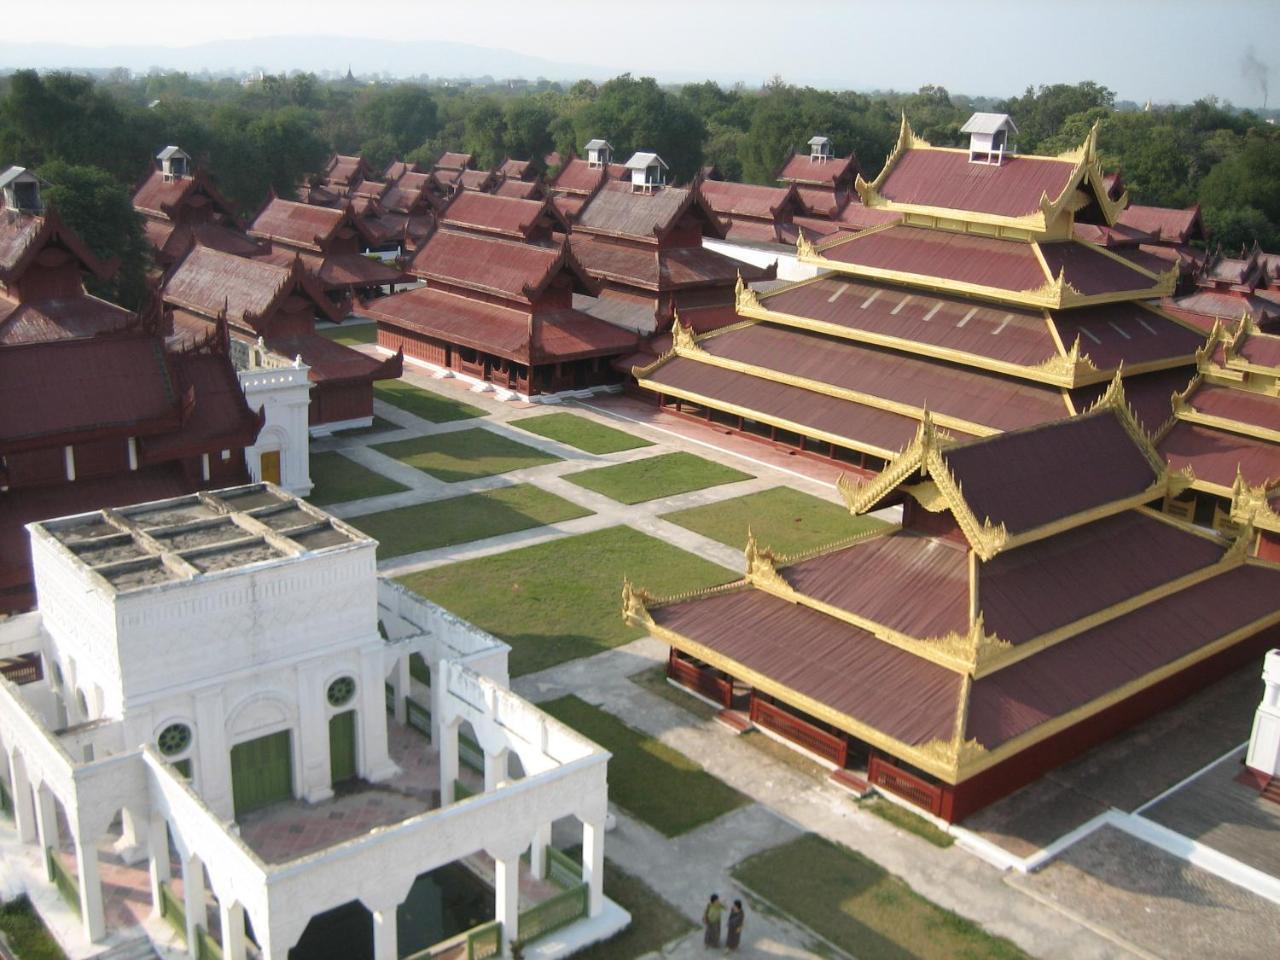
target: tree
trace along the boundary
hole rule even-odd
[[[108,282],[90,276],[87,282],[92,293],[131,309],[139,309],[146,296],[146,274],[150,264],[151,249],[143,233],[141,216],[134,211],[129,192],[106,171],[93,166],[71,164],[59,159],[42,165],[36,173],[49,184],[44,193],[45,202],[56,210],[65,223],[79,235],[96,255],[105,259],[119,258],[120,268]]]
[[[1022,153],[1040,153],[1040,142],[1057,134],[1069,116],[1098,107],[1114,109],[1115,96],[1112,90],[1091,81],[1086,81],[1078,84],[1056,84],[1034,88],[1029,86],[1021,97],[1011,98],[999,104],[997,110],[1011,115],[1019,131],[1016,142]]]
[[[575,119],[578,144],[597,137],[608,140],[622,160],[641,150],[657,152],[668,165],[675,180],[687,180],[697,172],[702,163],[702,147],[706,134],[706,127],[684,102],[661,89],[652,77],[636,79],[627,73],[607,81],[600,89],[595,100],[585,105]]]
[[[367,124],[369,138],[385,138],[393,145],[393,153],[403,154],[435,135],[440,127],[436,101],[424,87],[407,84],[399,84],[386,90],[377,92],[361,111]]]
[[[543,158],[550,150],[553,144],[551,127],[555,117],[552,109],[539,99],[525,97],[509,101],[503,109],[504,134],[503,139],[504,154],[509,157],[532,160],[540,164]]]

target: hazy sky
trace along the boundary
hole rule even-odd
[[[487,0],[480,2],[400,0],[362,5],[343,0],[180,0],[176,4],[137,0],[55,0],[31,8],[21,27],[24,40],[92,45],[139,44],[185,45],[206,40],[293,34],[342,34],[384,38],[447,40],[508,49],[558,60],[598,65],[611,72],[743,79],[753,83],[776,72],[791,82],[858,89],[910,89],[936,82],[957,93],[1005,95],[1035,84],[1094,79],[1114,89],[1122,99],[1185,102],[1210,93],[1243,106],[1262,105],[1264,69],[1246,76],[1242,66],[1250,46],[1261,66],[1280,74],[1280,0],[880,0],[876,3],[773,0]]]

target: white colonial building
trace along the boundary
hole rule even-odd
[[[602,895],[607,753],[507,690],[507,645],[376,574],[374,540],[271,484],[256,484],[29,525],[39,602],[37,611],[0,622],[0,659],[39,655],[42,677],[19,685],[0,678],[0,779],[13,827],[0,826],[0,840],[26,855],[79,912],[85,941],[106,944],[129,938],[128,873],[139,871],[152,913],[175,923],[193,956],[309,960],[341,953],[353,960],[499,955],[513,939],[528,943],[526,957],[558,957],[624,927],[630,918]],[[479,915],[443,908],[460,863],[487,882]],[[581,826],[581,867],[549,846],[552,824],[570,817]]]
[[[309,376],[310,368],[298,357],[290,359],[269,351],[260,337],[255,346],[231,339],[231,356],[249,408],[264,413],[264,423],[256,442],[244,451],[251,478],[256,482],[272,482],[299,496],[307,496],[314,487],[309,473],[309,443],[311,431],[308,424],[311,384]]]

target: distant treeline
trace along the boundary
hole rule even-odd
[[[394,158],[430,162],[447,149],[471,152],[480,166],[578,149],[591,137],[607,138],[622,159],[638,148],[657,151],[677,179],[689,179],[702,165],[715,164],[725,179],[768,184],[785,157],[815,134],[827,135],[840,155],[855,151],[868,178],[877,172],[896,137],[904,110],[917,133],[938,145],[963,145],[959,128],[975,109],[1007,111],[1020,129],[1015,144],[1024,153],[1057,153],[1079,146],[1095,121],[1100,123],[1099,147],[1107,169],[1121,169],[1134,202],[1179,207],[1201,202],[1209,229],[1227,248],[1257,241],[1280,251],[1280,130],[1257,115],[1205,100],[1187,106],[1119,110],[1113,92],[1092,82],[1043,86],[1004,101],[974,100],[931,86],[910,94],[865,94],[797,87],[776,79],[758,89],[724,88],[711,81],[672,88],[626,74],[605,82],[448,87],[321,80],[311,74],[216,80],[176,73],[133,76],[121,70],[95,80],[78,74],[20,71],[0,79],[0,169],[14,163],[33,168],[62,191],[61,208],[76,207],[74,218],[98,217],[90,240],[102,253],[134,258],[137,244],[120,238],[131,233],[111,184],[128,194],[161,146],[177,143],[211,169],[223,190],[247,215],[260,207],[271,189],[288,196],[301,179],[319,170],[330,153],[360,153],[378,169]]]

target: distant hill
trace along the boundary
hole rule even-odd
[[[449,78],[478,77],[567,80],[607,78],[613,72],[603,67],[555,61],[512,51],[444,41],[392,41],[355,37],[312,36],[281,36],[238,40],[219,40],[183,47],[136,45],[89,47],[62,44],[5,42],[0,48],[0,69],[107,69],[119,67],[142,73],[154,67],[196,73],[240,73],[260,69],[270,73],[302,71],[345,73],[349,66],[356,75],[381,74],[403,77],[424,75]]]

